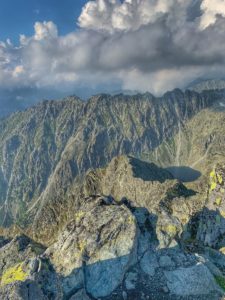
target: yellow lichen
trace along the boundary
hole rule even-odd
[[[161,229],[164,229],[162,230],[169,234],[174,235],[177,233],[177,227],[174,225],[170,224],[166,226],[165,226]]]
[[[221,216],[224,218],[225,218],[225,211],[220,211]]]
[[[214,170],[210,173],[210,177],[212,178],[215,178],[216,174]]]
[[[133,224],[135,222],[134,217],[130,215],[128,218],[127,223],[129,224]]]
[[[212,182],[210,188],[211,191],[215,190],[217,186],[217,183],[216,182]]]
[[[222,202],[222,198],[221,197],[217,197],[219,198],[216,198],[215,202],[217,206],[220,206]]]
[[[183,225],[188,223],[189,219],[189,217],[187,216],[182,216],[181,218],[181,222]]]
[[[221,188],[220,191],[221,193],[225,193],[225,189],[223,188]]]
[[[22,266],[24,264],[20,263],[16,265],[15,266],[8,269],[4,272],[2,276],[1,283],[2,286],[12,283],[16,281],[25,281],[27,279],[28,275],[23,269]]]
[[[221,175],[219,174],[218,173],[217,178],[219,183],[222,184],[223,183],[223,179]]]
[[[86,242],[82,241],[79,241],[77,245],[78,248],[81,253],[83,253],[86,247]]]
[[[86,214],[82,211],[77,211],[79,212],[75,213],[75,219],[78,223],[84,216]]]

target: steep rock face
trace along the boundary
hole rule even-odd
[[[74,98],[59,102],[46,102],[24,112],[17,113],[0,122],[0,167],[0,220],[2,224],[8,225],[15,221],[23,224],[30,220],[24,212],[33,212],[31,220],[36,213],[36,207],[52,199],[57,202],[64,197],[67,190],[76,177],[91,168],[101,167],[107,164],[115,155],[132,153],[138,156],[155,148],[165,139],[169,138],[178,130],[181,119],[185,122],[205,107],[209,107],[224,96],[219,92],[211,92],[200,94],[188,91],[184,93],[178,90],[168,93],[161,98],[155,98],[149,94],[130,96],[119,95],[115,96],[103,95],[93,97],[86,104]]]
[[[50,178],[48,186],[39,199],[41,203],[47,202],[51,199],[60,201],[71,184],[71,180],[78,174],[82,174],[90,168],[96,168],[104,166],[115,156],[123,154],[132,154],[138,156],[153,149],[168,137],[172,136],[178,128],[180,120],[187,120],[203,108],[212,105],[215,99],[215,95],[212,93],[201,95],[187,91],[184,95],[179,89],[164,95],[164,97],[158,99],[148,94],[129,97],[120,96],[110,97],[106,95],[95,97],[89,100],[85,108],[86,113],[81,125],[74,136],[67,145],[57,166]],[[220,93],[216,92],[216,97],[223,97]],[[66,174],[66,180],[62,175]],[[67,174],[73,174],[68,178]]]
[[[167,189],[177,182],[170,173],[164,169],[160,168],[153,164],[145,162],[130,156],[121,156],[113,159],[106,168],[94,171],[90,171],[85,177],[84,190],[84,195],[99,194],[111,195],[119,201],[124,197],[133,201],[136,206],[143,206],[147,208],[154,207],[166,193]]]
[[[111,195],[119,202],[127,202],[136,207],[145,208],[155,217],[156,227],[156,231],[160,246],[162,248],[176,245],[176,239],[182,232],[185,225],[193,214],[204,206],[204,200],[202,201],[194,191],[190,190],[173,178],[173,176],[167,170],[158,167],[152,163],[148,163],[131,157],[123,156],[113,159],[107,168],[89,172],[85,178],[83,195],[98,194]],[[155,219],[152,216],[152,221]]]
[[[82,113],[83,102],[77,99],[68,99],[67,101],[57,102],[45,102],[33,108],[23,112],[15,114],[0,122],[0,162],[1,166],[0,193],[0,224],[10,224],[14,218],[19,222],[23,222],[26,209],[37,199],[46,186],[50,175],[54,169],[68,140],[75,130],[79,119]]]
[[[225,167],[223,166],[217,165],[214,170],[211,171],[209,183],[208,196],[206,205],[201,213],[196,216],[196,220],[198,223],[196,234],[196,239],[204,245],[212,248],[219,249],[225,247]]]
[[[206,201],[193,191],[188,189],[181,183],[174,179],[168,171],[153,164],[142,161],[129,156],[121,156],[113,159],[106,168],[88,171],[81,181],[73,184],[66,196],[62,198],[62,202],[50,200],[44,205],[40,207],[31,228],[31,233],[34,238],[48,245],[56,239],[58,234],[66,223],[73,218],[75,213],[80,210],[83,204],[83,198],[93,196],[104,195],[113,197],[117,203],[129,204],[131,206],[147,209],[152,215],[152,221],[157,223],[157,232],[161,247],[175,246],[176,239],[182,232],[185,225],[194,213],[201,210]]]
[[[62,198],[63,202],[60,206],[58,201],[50,200],[44,205],[40,207],[32,226],[32,231],[35,238],[48,243],[55,237],[60,229],[59,224],[66,222],[82,207],[83,198],[95,195],[101,195],[112,196],[118,203],[122,201],[130,200],[138,207],[148,207],[153,213],[156,210],[161,199],[165,197],[168,189],[173,187],[177,183],[169,172],[160,168],[153,164],[149,164],[134,158],[125,156],[121,156],[113,159],[111,163],[104,169],[99,169],[95,171],[89,171],[81,181],[74,184],[65,198]],[[68,216],[65,222],[64,216]]]

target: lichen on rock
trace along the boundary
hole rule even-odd
[[[5,270],[2,275],[1,281],[1,285],[3,285],[3,286],[14,282],[17,281],[25,281],[28,277],[29,274],[24,271],[23,267],[23,263],[20,263],[12,267]]]

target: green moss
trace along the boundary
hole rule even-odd
[[[23,269],[22,267],[22,263],[20,263],[16,265],[15,266],[8,269],[3,273],[1,280],[1,285],[3,286],[12,283],[16,281],[25,281],[27,279],[28,275]]]
[[[225,291],[225,278],[221,276],[215,276],[216,283]]]

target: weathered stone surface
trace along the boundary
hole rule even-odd
[[[91,199],[87,200],[87,206],[83,210],[76,213],[75,218],[65,229],[57,242],[47,250],[46,255],[48,255],[56,271],[64,277],[63,282],[63,287],[66,294],[70,293],[73,289],[77,289],[84,286],[90,294],[97,298],[109,295],[122,281],[127,268],[133,263],[136,257],[136,243],[137,236],[135,219],[128,209],[123,205],[108,205],[102,202],[102,198],[95,200]],[[88,203],[88,201],[94,201],[94,203]]]
[[[225,246],[225,185],[225,166],[218,166],[213,170],[211,171],[210,176],[209,186],[208,199],[206,206],[199,216],[199,223],[196,238],[200,241],[206,246],[209,246],[215,248],[221,248]]]
[[[15,282],[6,286],[0,288],[0,299],[5,300],[47,300],[49,299],[45,296],[40,288],[37,283],[27,281],[29,282]]]
[[[200,263],[192,267],[186,268],[180,268],[173,271],[165,271],[164,273],[167,279],[167,284],[171,294],[182,296],[187,296],[206,295],[213,291],[218,291],[218,287],[215,282],[214,278],[210,272],[207,267]]]
[[[127,290],[134,290],[136,287],[137,277],[138,279],[138,274],[134,272],[130,272],[128,273],[127,273],[125,281],[125,285]]]
[[[45,247],[37,243],[36,243],[29,238],[23,235],[24,236],[18,236],[13,239],[0,248],[0,275],[8,268],[12,267],[18,263],[23,262],[28,259],[36,257],[36,256],[41,254],[45,251]]]
[[[164,256],[162,255],[159,259],[159,263],[160,267],[164,268],[169,267],[174,267],[175,265],[176,264],[172,261],[171,257],[170,257],[166,255]]]
[[[159,266],[156,255],[150,251],[147,251],[144,255],[140,262],[140,264],[142,271],[150,276],[154,276],[155,274],[155,269],[159,267]]]

